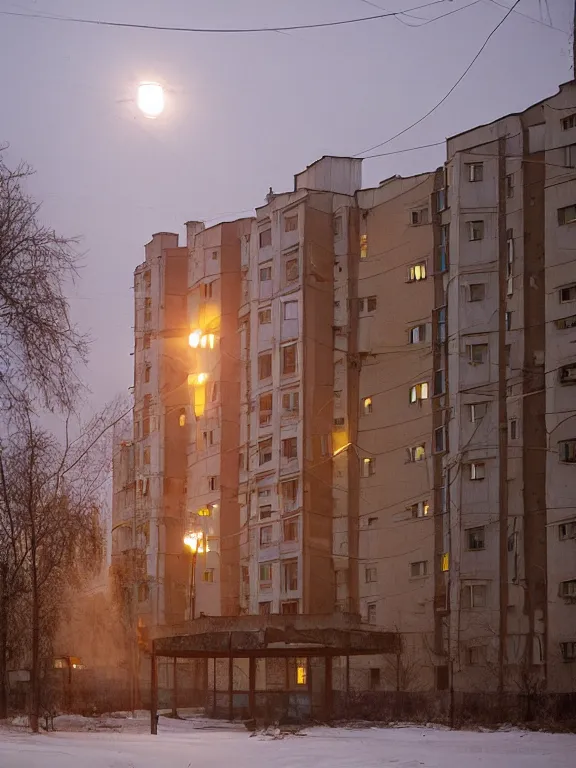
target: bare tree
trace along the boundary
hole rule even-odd
[[[86,361],[87,340],[72,323],[65,289],[76,277],[78,268],[77,241],[60,235],[40,221],[40,205],[26,193],[25,184],[33,172],[29,165],[21,163],[13,170],[4,163],[0,147],[0,409],[4,410],[13,405],[14,393],[20,390],[33,391],[42,399],[44,405],[70,407],[80,383],[74,374],[77,363]]]

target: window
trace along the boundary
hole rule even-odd
[[[344,428],[346,422],[345,417],[338,417],[333,419],[333,426],[338,430],[340,430]]]
[[[567,440],[558,442],[559,458],[560,462],[565,463],[576,463],[576,439],[571,439]]]
[[[180,409],[179,413],[178,422],[180,427],[184,427],[186,424],[186,414],[185,409]]]
[[[440,561],[441,571],[443,572],[447,572],[449,571],[450,561],[450,556],[448,552],[446,552],[441,555]]]
[[[208,479],[208,487],[210,491],[217,491],[219,488],[219,477],[217,476],[209,476]]]
[[[576,384],[576,363],[572,363],[567,365],[563,366],[559,369],[559,380],[561,384]]]
[[[288,301],[283,304],[283,320],[298,320],[298,301]]]
[[[285,542],[298,542],[298,518],[291,518],[283,521],[283,538]]]
[[[293,415],[298,414],[299,410],[299,391],[294,391],[292,392],[284,392],[282,395],[282,409],[285,415]]]
[[[505,329],[506,331],[510,331],[512,326],[512,312],[510,311],[506,311],[505,314]]]
[[[512,198],[514,195],[514,175],[509,173],[506,177],[506,194],[507,198]]]
[[[283,458],[289,461],[298,459],[297,446],[297,437],[291,437],[282,440],[282,454]]]
[[[144,379],[145,383],[149,383],[150,382],[151,374],[151,367],[152,366],[148,365],[145,368]]]
[[[363,413],[364,415],[368,415],[372,413],[373,411],[373,402],[372,397],[366,397],[362,399],[362,405]]]
[[[429,516],[430,509],[428,501],[421,501],[414,504],[409,507],[413,518],[423,518]]]
[[[259,272],[259,276],[260,282],[266,282],[272,280],[272,266],[266,266],[260,268]]]
[[[474,462],[470,464],[470,479],[475,481],[479,480],[483,480],[485,477],[485,464],[478,462]]]
[[[479,284],[471,284],[469,287],[469,301],[474,302],[483,301],[485,298],[485,292],[486,286],[483,282]]]
[[[376,603],[367,603],[367,619],[368,623],[372,624],[376,624],[376,611],[377,607]]]
[[[298,257],[288,259],[285,263],[285,277],[287,283],[291,283],[297,281],[299,277],[299,266]]]
[[[409,344],[417,344],[425,341],[426,337],[426,325],[424,324],[413,327],[409,331]]]
[[[434,311],[436,323],[436,340],[440,343],[445,343],[447,336],[446,311],[446,307],[440,307]]]
[[[560,319],[555,321],[556,328],[560,330],[565,330],[569,329],[576,328],[576,314],[568,317]]]
[[[363,234],[360,238],[360,258],[363,259],[367,258],[368,254],[368,248],[367,235]]]
[[[448,267],[449,241],[449,223],[440,227],[440,243],[436,252],[436,259],[435,268],[437,272],[443,272],[447,271]]]
[[[283,509],[292,509],[296,506],[298,498],[298,479],[294,479],[285,481],[280,484],[280,497],[281,495]]]
[[[202,576],[202,581],[206,583],[213,583],[214,581],[214,569],[210,568],[212,569],[207,569],[203,571]]]
[[[259,604],[258,609],[259,607],[258,613],[261,615],[270,615],[271,613],[271,601],[265,601],[263,602],[259,602]]]
[[[335,238],[341,237],[343,232],[343,220],[341,215],[337,216],[334,216],[333,221],[333,233]]]
[[[576,598],[576,579],[569,580],[560,582],[559,589],[559,595],[564,598]]]
[[[466,530],[466,535],[467,549],[475,551],[485,549],[485,528],[482,526],[471,528]]]
[[[377,305],[377,296],[368,296],[370,297],[359,298],[358,301],[359,313],[361,314],[365,312],[368,313],[372,313],[376,311]]]
[[[272,515],[272,505],[270,504],[259,505],[259,519],[261,520],[270,519]]]
[[[488,345],[484,343],[478,344],[471,344],[466,346],[468,359],[470,363],[475,364],[481,364],[487,362],[488,350]]]
[[[260,426],[270,425],[272,419],[273,399],[272,393],[267,393],[260,396],[259,401],[259,422]]]
[[[564,303],[569,302],[576,301],[576,284],[564,287],[559,290],[559,297],[560,303]]]
[[[290,232],[298,230],[298,214],[290,216],[285,216],[284,221],[284,232]]]
[[[270,228],[265,230],[264,230],[259,233],[259,243],[260,249],[271,245],[272,241],[272,233]]]
[[[144,313],[144,322],[150,322],[152,318],[152,300],[149,296],[145,298]]]
[[[138,585],[138,602],[146,602],[149,598],[149,585],[146,583],[142,583]]]
[[[434,453],[443,453],[446,449],[446,433],[444,427],[439,427],[434,430]]]
[[[426,457],[425,448],[425,444],[421,444],[407,449],[408,460],[410,463],[424,460]]]
[[[487,650],[486,646],[472,646],[468,648],[468,664],[472,666],[476,666],[478,665],[482,666],[486,664],[487,660]]]
[[[468,175],[468,181],[473,182],[479,182],[483,180],[483,163],[467,163]]]
[[[212,298],[213,296],[213,282],[209,282],[201,285],[201,293],[203,298]]]
[[[576,144],[572,144],[564,147],[565,153],[565,159],[564,163],[566,167],[574,167],[576,164]]]
[[[281,362],[281,371],[282,375],[295,375],[297,368],[297,346],[296,342],[282,347]]]
[[[258,319],[260,325],[269,324],[271,323],[271,308],[267,308],[258,312]]]
[[[365,569],[365,583],[373,583],[377,582],[377,568],[374,566],[367,566]]]
[[[509,424],[509,428],[510,440],[514,440],[518,439],[518,420],[516,419],[512,419]]]
[[[436,191],[436,212],[440,212],[446,209],[447,205],[446,204],[446,189],[442,188],[442,189]]]
[[[514,236],[513,229],[509,228],[506,233],[507,243],[507,265],[506,269],[507,287],[507,295],[509,296],[513,294],[513,277],[514,255]]]
[[[258,358],[259,380],[263,380],[272,377],[272,353],[262,353]]]
[[[428,224],[429,218],[428,211],[428,207],[415,210],[412,210],[410,214],[410,222],[412,226],[416,226],[421,225]]]
[[[412,404],[424,400],[428,399],[429,395],[429,388],[427,382],[422,382],[412,386],[409,391],[409,402]]]
[[[151,345],[151,334],[149,333],[145,333],[143,339],[143,348],[146,349],[150,349]]]
[[[296,591],[298,588],[298,560],[291,560],[289,561],[285,561],[282,566],[283,582],[283,591]]]
[[[260,528],[260,547],[265,548],[271,546],[273,539],[273,525],[266,525],[261,527]]]
[[[468,405],[469,411],[470,422],[475,423],[480,422],[485,415],[487,410],[487,403],[476,403]]]
[[[272,582],[272,564],[260,564],[259,569],[259,580],[261,584],[263,583]]]
[[[576,539],[576,521],[573,522],[563,523],[559,525],[559,539],[561,540]]]
[[[367,522],[368,527],[370,527],[374,525],[378,520],[378,517],[376,516],[370,516],[372,517],[368,517]]]
[[[443,369],[441,369],[434,372],[434,395],[437,396],[444,394],[445,390],[445,373]]]
[[[427,274],[426,271],[426,262],[415,264],[409,267],[408,272],[408,282],[415,282],[420,281],[426,279]]]
[[[561,126],[562,130],[568,130],[576,126],[576,113],[561,119]]]
[[[144,285],[147,290],[151,287],[151,273],[149,270],[144,273],[143,278]]]
[[[428,572],[428,561],[418,561],[410,563],[410,578],[416,578],[425,577]]]
[[[272,460],[272,437],[267,439],[259,442],[259,465],[262,465]]]
[[[308,660],[305,658],[296,658],[296,681],[297,685],[307,685],[307,670]]]
[[[365,478],[370,476],[374,474],[375,468],[374,459],[370,457],[365,457],[362,459],[361,470],[361,476]]]
[[[483,239],[484,235],[484,221],[480,220],[481,221],[474,221],[468,222],[469,234],[469,241],[478,241]]]
[[[145,447],[143,451],[143,464],[148,466],[151,462],[151,458],[150,447]]]
[[[217,402],[218,398],[219,390],[219,383],[217,382],[212,382],[212,384],[210,394],[210,401],[213,402]]]
[[[569,641],[560,643],[561,654],[563,661],[572,661],[576,659],[576,641]]]
[[[486,607],[487,592],[487,588],[485,584],[469,584],[462,587],[462,608],[466,609],[481,608]]]
[[[576,221],[576,205],[571,205],[558,209],[558,221],[559,225],[563,225],[571,223]]]
[[[510,368],[511,354],[511,345],[507,344],[509,345],[505,345],[505,363],[506,367]]]

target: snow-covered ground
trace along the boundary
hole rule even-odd
[[[246,729],[229,726],[209,727],[208,721],[173,721],[161,717],[158,736],[137,732],[137,722],[119,732],[112,730],[93,732],[58,732],[33,736],[14,728],[0,729],[0,768],[421,768],[550,768],[571,768],[575,765],[576,735],[535,733],[517,731],[481,732],[451,732],[447,730],[412,727],[389,729],[314,728],[299,734],[277,739],[260,735],[250,737]]]

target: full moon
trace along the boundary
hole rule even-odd
[[[151,82],[141,82],[138,87],[137,105],[143,114],[148,118],[154,119],[160,115],[164,109],[164,89],[159,83]]]

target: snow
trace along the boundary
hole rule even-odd
[[[143,718],[129,720],[109,717],[92,722],[96,732],[58,732],[33,735],[13,727],[0,729],[0,768],[224,768],[414,768],[543,768],[566,768],[574,766],[576,735],[515,731],[471,732],[413,727],[382,729],[313,728],[298,734],[275,738],[261,734],[251,737],[243,726],[213,723],[202,718],[179,721],[161,717],[158,736],[143,733],[147,721]],[[76,719],[70,726],[82,728],[82,723]],[[113,722],[122,732],[107,729]],[[57,719],[56,728],[64,726],[64,721]],[[98,723],[106,723],[104,731],[97,727]]]

